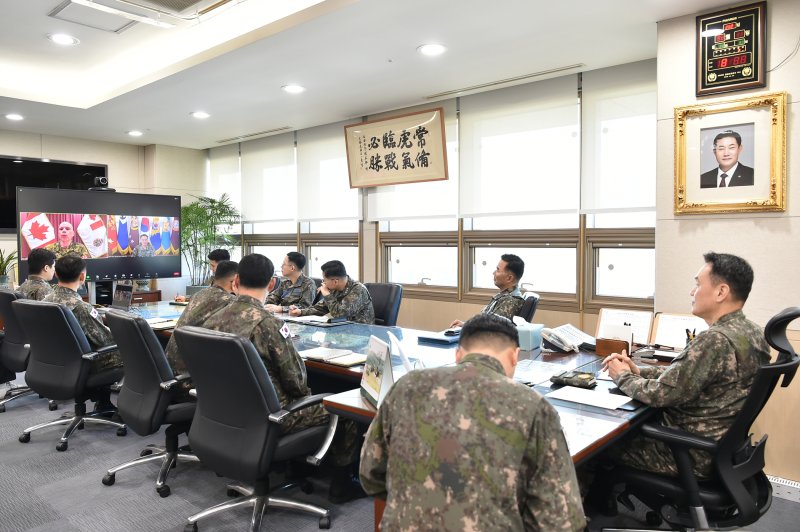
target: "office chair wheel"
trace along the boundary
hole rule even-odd
[[[123,436],[127,435],[127,428],[125,427],[119,427],[116,432],[117,436]]]
[[[58,409],[58,404],[54,401],[49,401],[48,403],[48,407],[49,411],[54,411]]]
[[[84,421],[81,421],[77,426],[77,430],[83,430],[85,428],[85,424]]]
[[[236,490],[232,489],[227,489],[226,493],[228,497],[235,498],[241,496],[241,493]]]
[[[59,442],[56,446],[56,450],[60,452],[63,452],[67,450],[68,448],[68,442]]]
[[[300,488],[303,493],[306,494],[312,494],[314,490],[314,486],[312,485],[310,481],[306,480],[300,484]]]
[[[655,511],[647,511],[645,517],[646,521],[649,526],[659,526],[662,524],[663,520],[659,513]]]
[[[23,432],[19,437],[19,441],[22,443],[28,443],[30,440],[30,433],[27,433]]]
[[[170,487],[167,485],[163,485],[161,486],[156,488],[157,493],[158,493],[161,498],[165,498],[169,496],[171,492]]]
[[[0,413],[4,413],[6,410],[5,405],[0,405]]]
[[[115,474],[106,474],[102,479],[102,484],[107,486],[111,486],[114,485],[115,481]]]
[[[326,516],[319,518],[319,528],[322,529],[330,529],[331,526],[331,522],[330,517]]]
[[[144,457],[153,454],[153,450],[151,449],[143,449],[140,453],[140,457]]]
[[[196,523],[191,523],[184,526],[184,532],[198,532],[198,527]]]

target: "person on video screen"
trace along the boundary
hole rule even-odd
[[[134,257],[155,257],[155,250],[149,240],[149,236],[146,234],[141,234],[139,237],[139,244],[135,248],[133,254]]]
[[[83,243],[74,242],[75,234],[73,225],[68,221],[62,221],[58,227],[58,241],[49,245],[44,248],[55,253],[57,259],[70,254],[77,255],[84,259],[92,258],[87,248]]]

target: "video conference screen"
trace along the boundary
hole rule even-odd
[[[87,260],[87,281],[128,280],[181,277],[180,196],[175,196],[17,187],[19,270],[20,283],[28,276],[27,259],[32,249],[44,248],[51,250],[59,257],[73,252]]]

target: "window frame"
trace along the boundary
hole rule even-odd
[[[346,247],[356,247],[358,251],[358,264],[359,270],[357,275],[352,275],[352,271],[347,274],[355,280],[359,280],[363,279],[364,272],[363,257],[363,247],[361,244],[361,231],[352,233],[298,233],[298,249],[307,257],[309,257],[309,248],[313,246]],[[307,276],[321,278],[321,272],[310,272],[310,260],[305,269]]]
[[[382,232],[378,232],[379,265],[379,277],[382,282],[388,282],[390,247],[459,247],[458,231],[415,232]],[[459,289],[458,264],[454,264],[456,271],[456,286],[445,286],[410,284],[402,283],[404,297],[454,302],[459,302]],[[457,260],[461,259],[460,254],[457,250]]]

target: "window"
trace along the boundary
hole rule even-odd
[[[308,275],[314,277],[322,277],[321,265],[331,260],[338,260],[343,263],[349,276],[354,279],[360,279],[359,260],[359,252],[357,246],[326,245],[308,245],[306,251]]]
[[[579,217],[577,213],[564,214],[524,215],[478,217],[465,220],[465,229],[468,229],[470,225],[472,230],[491,230],[552,229],[570,228],[577,229],[579,226]]]
[[[600,297],[604,296],[647,299],[654,297],[655,283],[654,275],[655,267],[655,250],[643,248],[605,248],[599,247],[594,249],[596,254],[595,281],[595,295]]]
[[[443,246],[396,246],[386,246],[388,273],[388,282],[422,286],[427,285],[457,287],[458,248],[454,246],[447,247]]]
[[[359,222],[356,220],[330,220],[324,221],[305,222],[301,223],[301,233],[358,233],[359,227]]]
[[[473,287],[497,290],[493,282],[493,273],[503,254],[509,253],[519,256],[525,264],[525,270],[521,283],[531,290],[538,292],[548,292],[562,294],[577,294],[577,249],[573,247],[548,247],[510,248],[497,246],[487,247],[475,247],[473,249],[472,273]]]
[[[249,253],[256,253],[264,255],[271,260],[275,269],[275,274],[280,276],[280,269],[283,259],[289,252],[297,250],[296,246],[288,245],[252,245],[250,249]]]

